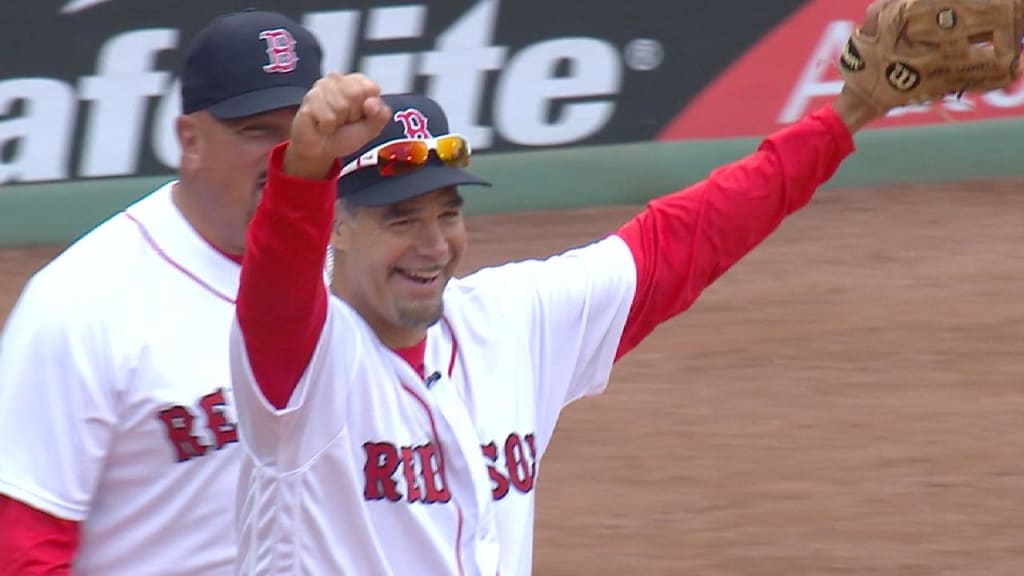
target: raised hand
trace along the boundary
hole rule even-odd
[[[344,75],[332,73],[320,79],[306,95],[292,123],[290,139],[284,160],[284,171],[290,175],[312,179],[320,179],[327,176],[334,161],[356,151],[377,136],[390,118],[391,110],[380,98],[380,86],[361,74]]]

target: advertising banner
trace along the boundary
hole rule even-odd
[[[703,138],[732,138],[764,135],[796,120],[835,97],[843,87],[837,64],[839,54],[862,17],[871,0],[812,0],[797,9],[776,27],[745,49],[743,54],[716,75],[657,135],[660,140]],[[911,106],[894,110],[885,118],[873,123],[871,129],[929,125],[1024,116],[1024,82],[1019,82],[1009,89],[993,91],[979,96],[971,95],[930,106]]]
[[[170,174],[179,162],[173,121],[180,108],[178,74],[188,42],[215,15],[249,6],[285,12],[312,29],[324,48],[324,71],[364,71],[390,92],[417,91],[433,96],[447,108],[453,128],[467,135],[480,153],[651,141],[759,137],[793,121],[833,97],[842,86],[835,63],[844,42],[862,16],[869,0],[629,0],[275,0],[182,2],[166,0],[35,0],[7,6],[4,56],[0,58],[0,186]],[[926,108],[899,108],[872,129],[1024,115],[1024,83],[1012,88]]]
[[[179,112],[178,73],[186,46],[198,29],[216,15],[248,6],[283,11],[312,29],[323,45],[326,71],[362,71],[381,83],[387,92],[425,91],[447,108],[453,127],[469,136],[476,151],[488,152],[647,141],[691,132],[687,104],[803,4],[802,0],[754,2],[747,0],[566,0],[390,0],[309,0],[184,2],[165,0],[34,0],[12,3],[5,15],[7,51],[0,61],[0,185],[168,174],[178,165],[178,152],[173,119]],[[736,114],[756,92],[737,97],[713,112],[729,117]],[[749,81],[756,85],[774,72],[760,68]]]

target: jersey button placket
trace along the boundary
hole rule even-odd
[[[443,376],[431,388],[432,396],[445,424],[451,435],[451,448],[445,454],[458,457],[457,475],[452,474],[453,482],[457,479],[461,502],[472,502],[472,506],[463,507],[467,517],[468,533],[464,533],[464,543],[471,547],[471,553],[464,554],[463,558],[470,558],[483,574],[493,574],[497,571],[498,549],[493,502],[491,497],[490,484],[486,471],[487,466],[480,448],[480,442],[464,402],[456,390],[455,383]],[[457,488],[452,485],[453,494]]]

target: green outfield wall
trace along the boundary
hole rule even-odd
[[[495,188],[468,194],[469,214],[564,209],[595,205],[636,204],[702,179],[708,172],[755,149],[758,139],[734,139],[610,145],[482,155],[475,160],[473,170],[495,182]],[[1014,119],[934,126],[866,131],[857,136],[858,150],[824,188],[895,184],[905,182],[936,182],[1024,176],[1024,159],[1012,152],[1024,138],[1024,120]],[[137,177],[0,187],[0,246],[11,246],[69,242],[174,176]]]

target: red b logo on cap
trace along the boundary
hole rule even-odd
[[[284,73],[291,72],[296,69],[299,58],[295,50],[295,41],[291,34],[285,29],[275,29],[261,32],[259,38],[265,41],[267,45],[266,52],[270,62],[262,67],[266,73]]]
[[[432,136],[427,127],[428,119],[420,110],[414,108],[410,108],[394,113],[394,119],[402,124],[406,137],[412,139],[430,139]]]

